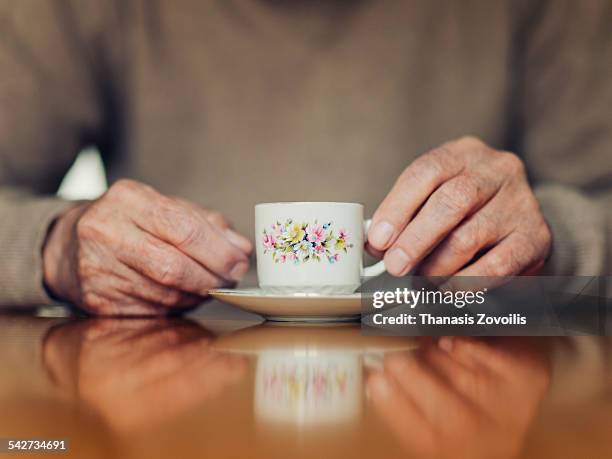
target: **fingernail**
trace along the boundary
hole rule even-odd
[[[373,227],[368,233],[368,240],[371,245],[375,248],[381,250],[385,249],[389,242],[394,232],[394,228],[388,221],[382,220],[384,221],[377,222]]]
[[[372,376],[368,382],[368,396],[370,397],[382,399],[388,398],[390,393],[390,387],[388,382],[386,378],[381,372]]]
[[[226,229],[225,234],[230,243],[237,247],[246,252],[250,252],[252,250],[252,246],[249,240],[230,229]]]
[[[438,343],[438,347],[443,350],[447,352],[451,352],[453,348],[453,341],[451,337],[443,337],[439,339]]]
[[[242,279],[248,270],[248,264],[247,262],[243,262],[241,261],[236,264],[232,269],[229,274],[232,280],[238,281]]]
[[[402,275],[406,269],[409,265],[410,261],[409,257],[403,249],[397,247],[388,252],[388,253],[385,257],[385,265],[388,271],[393,275]]]

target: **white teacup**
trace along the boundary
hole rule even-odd
[[[373,277],[381,274],[386,270],[382,261],[370,267],[363,267],[363,251],[365,235],[370,222],[363,219],[363,205],[356,203],[324,202],[288,202],[259,204],[255,206],[256,249],[257,257],[257,271],[260,288],[271,293],[310,292],[329,294],[353,293],[360,285],[362,277]]]

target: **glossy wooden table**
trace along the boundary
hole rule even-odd
[[[439,347],[425,339],[361,336],[358,325],[308,326],[262,324],[247,316],[226,320],[203,309],[191,318],[166,320],[80,319],[65,317],[38,317],[33,314],[0,314],[0,437],[68,438],[70,451],[53,457],[185,458],[356,457],[511,457],[517,453],[527,458],[612,458],[612,342],[605,338],[499,339],[478,344],[471,350],[486,349],[485,359],[462,360],[462,365],[444,372],[436,370]],[[367,390],[386,365],[402,367],[407,377],[393,386],[391,394]],[[463,358],[471,359],[469,345]]]

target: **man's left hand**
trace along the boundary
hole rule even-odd
[[[368,243],[372,252],[383,253],[388,272],[396,276],[403,276],[417,266],[420,274],[427,276],[473,276],[502,277],[536,272],[543,265],[551,250],[552,236],[527,179],[523,162],[515,154],[495,150],[474,137],[466,137],[445,144],[417,158],[400,176],[390,192],[374,214],[372,228],[368,235]]]

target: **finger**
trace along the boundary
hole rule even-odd
[[[221,212],[204,208],[199,205],[195,203],[177,196],[171,196],[171,198],[185,207],[190,209],[194,212],[200,214],[212,224],[222,229],[230,228],[231,224],[230,223]]]
[[[542,259],[537,261],[532,265],[526,268],[526,270],[521,273],[521,275],[526,276],[535,276],[539,274],[542,270],[545,264],[545,261],[546,260]]]
[[[120,277],[117,282],[116,288],[128,296],[140,299],[144,301],[168,308],[184,308],[194,306],[202,301],[202,296],[188,293],[175,288],[170,287],[160,284],[141,274],[132,268],[119,262],[115,268],[115,274]]]
[[[215,211],[207,211],[206,218],[211,224],[220,229],[229,242],[241,250],[247,255],[251,254],[253,250],[253,246],[250,240],[245,237],[234,230],[224,217],[223,215]]]
[[[210,210],[206,210],[194,205],[194,207],[198,208],[199,210],[209,222],[219,228],[223,229],[227,229],[231,228],[231,225],[224,215],[217,211]]]
[[[248,269],[248,259],[245,253],[227,240],[220,229],[211,224],[201,216],[173,203],[167,203],[153,208],[151,217],[139,222],[143,229],[167,242],[195,260],[214,274],[228,280],[240,280]]]
[[[382,202],[374,214],[372,220],[372,227],[368,234],[368,242],[375,248],[379,250],[385,250],[394,242],[413,216],[431,194],[438,186],[460,173],[463,167],[461,158],[454,149],[453,144],[446,144],[419,157],[402,173],[387,196]]]
[[[365,249],[368,254],[378,259],[382,259],[384,255],[384,252],[376,249],[371,246],[371,245],[366,243]]]
[[[478,253],[494,244],[506,236],[507,232],[500,231],[500,220],[504,221],[504,217],[499,214],[504,209],[498,209],[494,199],[477,212],[468,218],[456,228],[436,247],[419,268],[419,272],[424,276],[437,277],[451,276],[471,261]]]
[[[385,255],[385,265],[391,275],[402,276],[417,265],[429,252],[467,216],[479,208],[497,192],[499,183],[494,180],[478,178],[463,174],[457,176],[440,186],[430,197],[416,216],[407,226]]]
[[[456,273],[456,277],[467,276],[480,277],[487,287],[494,287],[506,282],[510,276],[518,275],[539,260],[539,253],[536,249],[534,242],[528,237],[517,232],[513,232],[505,238],[475,262],[469,265],[465,268]]]
[[[129,200],[130,207],[133,211],[129,216],[140,229],[173,246],[193,259],[214,274],[227,280],[240,280],[248,269],[248,258],[245,253],[229,241],[223,234],[222,230],[213,225],[199,212],[195,212],[191,206],[186,206],[179,201],[162,195],[151,188],[127,181],[122,181],[119,187],[115,184],[112,189],[111,198],[122,199],[122,191],[127,187],[130,193],[124,193],[125,197],[124,201]]]
[[[203,296],[207,295],[209,289],[220,287],[226,284],[226,281],[217,276],[173,246],[147,233],[128,229],[123,234],[125,249],[118,251],[117,256],[119,260],[132,268],[139,273],[161,285]]]
[[[248,254],[252,253],[253,247],[251,242],[245,237],[233,230],[231,223],[227,220],[223,214],[217,211],[202,208],[196,204],[180,198],[174,198],[201,215],[213,225],[220,229],[225,236],[229,241],[248,255]]]
[[[253,251],[253,246],[251,242],[247,238],[233,230],[229,228],[224,230],[224,234],[227,239],[235,246],[242,250],[245,254],[250,255]]]

